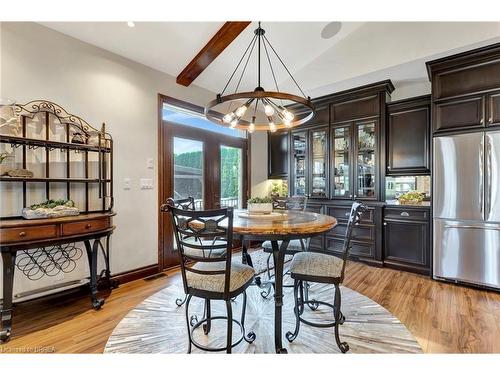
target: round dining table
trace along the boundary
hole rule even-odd
[[[274,297],[275,301],[275,323],[274,332],[276,353],[288,353],[282,343],[282,317],[283,295],[283,273],[285,254],[290,241],[296,239],[305,239],[325,233],[337,225],[337,220],[333,217],[321,214],[301,211],[274,211],[272,215],[249,215],[246,210],[234,210],[233,223],[233,237],[242,241],[243,250],[242,254],[243,262],[251,265],[251,258],[247,251],[250,241],[270,241],[272,245],[272,254],[274,263],[275,279],[274,283],[275,291]],[[257,285],[261,285],[260,278],[257,278]]]

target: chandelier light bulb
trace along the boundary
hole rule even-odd
[[[249,123],[248,131],[249,133],[253,133],[255,129],[255,118],[257,117],[253,116],[250,125]]]
[[[268,118],[269,125],[269,129],[271,132],[275,132],[276,130],[276,126],[274,122],[272,117],[271,116],[267,116]]]
[[[286,109],[284,110],[283,110],[282,114],[284,119],[288,120],[290,123],[294,118],[294,117],[293,113],[289,111]]]
[[[265,115],[266,114],[268,116],[272,116],[274,113],[275,112],[273,107],[269,104],[268,103],[264,104]]]
[[[238,107],[235,112],[236,116],[238,117],[242,117],[245,113],[248,107],[245,105]]]
[[[291,126],[291,121],[286,118],[283,119],[283,124],[288,128],[292,127]]]
[[[230,127],[234,129],[237,126],[238,122],[238,118],[234,118],[230,123]]]
[[[227,124],[231,122],[233,119],[235,115],[233,112],[231,112],[223,116],[223,122]]]

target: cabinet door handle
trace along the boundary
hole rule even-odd
[[[19,233],[20,238],[21,237],[25,237],[26,236],[26,232],[23,231]]]
[[[401,211],[400,216],[409,217],[410,216],[408,212],[402,212]]]
[[[390,170],[391,168],[391,166],[388,166],[387,169]]]
[[[387,226],[387,222],[384,222],[383,225],[386,226]]]
[[[346,212],[345,215],[347,217],[349,217],[350,213],[348,212]]]
[[[90,229],[92,225],[89,223],[87,224],[86,224],[85,228],[88,229]]]
[[[480,121],[481,124],[484,124],[484,118],[481,118]]]
[[[493,118],[491,117],[490,116],[489,120],[488,120],[490,124],[493,122]]]

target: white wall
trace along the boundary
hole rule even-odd
[[[158,196],[157,183],[157,94],[161,93],[201,105],[215,94],[193,85],[187,88],[176,84],[173,77],[59,33],[34,23],[1,23],[0,28],[1,39],[0,74],[0,97],[11,98],[21,103],[37,99],[45,99],[58,103],[70,112],[80,116],[98,128],[104,121],[115,142],[114,167],[116,216],[114,221],[117,228],[112,238],[112,251],[111,268],[113,274],[157,263],[157,248],[158,244],[157,225]],[[46,277],[36,283],[28,281],[20,272],[16,272],[14,293],[40,288],[61,281]],[[69,280],[87,275],[85,255],[79,263],[78,272],[66,276]],[[140,177],[154,179],[154,190],[139,190]],[[133,188],[127,191],[122,189],[122,179],[130,176]],[[155,170],[146,169],[146,158],[154,158]],[[11,199],[2,194],[1,199]]]

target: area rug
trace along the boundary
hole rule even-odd
[[[185,295],[180,284],[170,286],[148,298],[127,314],[117,326],[109,338],[104,353],[186,353],[188,341],[185,317],[185,306],[178,307],[175,303],[176,299]],[[340,328],[341,340],[347,342],[350,347],[349,353],[422,353],[421,348],[415,339],[402,323],[383,307],[361,294],[342,286],[342,311],[346,318],[345,322]],[[233,353],[274,353],[274,302],[272,295],[266,299],[260,295],[260,289],[252,285],[247,291],[248,297],[245,329],[255,332],[257,338],[251,345],[243,341],[233,349]],[[283,325],[283,343],[290,353],[340,353],[335,343],[333,328],[316,328],[302,324],[298,338],[292,343],[288,343],[284,334],[295,327],[295,319],[293,309],[293,288],[284,288]],[[206,337],[200,328],[195,334],[195,339],[203,345],[221,347],[225,346],[226,323],[220,319],[212,323],[212,330]],[[312,284],[310,294],[316,299],[333,302],[334,292],[332,285]],[[333,311],[325,306],[321,306],[314,312],[306,307],[305,318],[314,321],[323,322],[333,320]],[[203,300],[193,298],[189,307],[190,315],[197,315],[200,320],[203,313]],[[212,301],[212,316],[226,315],[224,302]],[[241,314],[242,300],[241,295],[233,303],[233,316],[239,319]],[[235,324],[233,330],[235,341],[240,331]],[[193,346],[193,354],[202,352]],[[290,283],[290,279],[286,275],[284,283]]]

